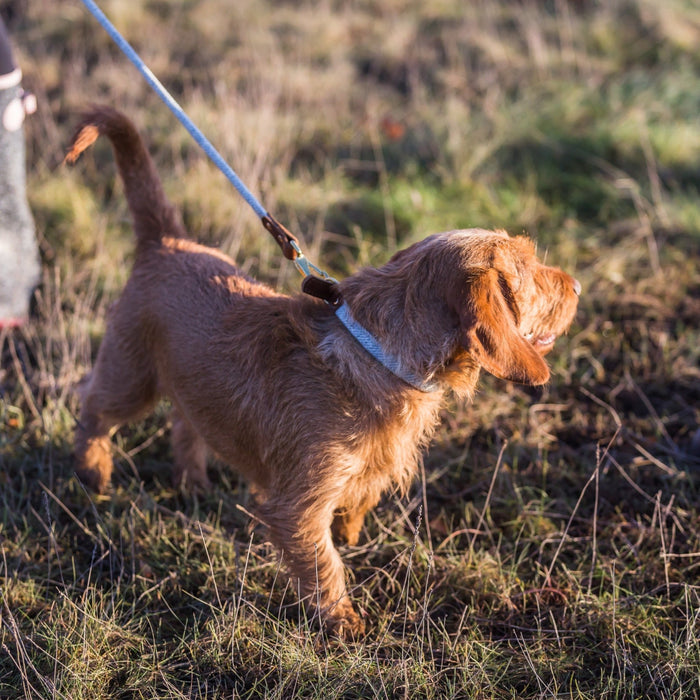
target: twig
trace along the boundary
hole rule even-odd
[[[610,446],[614,443],[620,431],[620,426],[618,428],[608,444],[599,463],[597,463],[595,469],[584,486],[581,492],[568,521],[558,547],[553,557],[545,577],[545,584],[550,585],[551,574],[564,543],[566,539],[571,525],[585,494],[591,482],[595,480],[601,465],[608,454]]]
[[[597,552],[597,522],[599,503],[599,478],[601,462],[600,455],[600,445],[596,445],[596,468],[594,472],[595,478],[595,500],[593,516],[592,531],[592,548],[591,567],[589,577],[588,592],[591,593],[593,577],[595,568]]]
[[[470,544],[470,550],[473,550],[477,535],[480,534],[481,527],[483,523],[488,506],[489,507],[495,483],[502,461],[503,455],[509,441],[505,440],[501,448],[491,480],[484,506],[481,512],[480,517]]]

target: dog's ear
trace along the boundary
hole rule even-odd
[[[469,273],[466,284],[462,284],[460,290],[454,290],[455,309],[459,317],[462,345],[486,371],[502,379],[530,385],[540,385],[546,383],[550,376],[549,368],[541,356],[521,334],[518,328],[519,309],[508,284],[495,268],[484,268]]]

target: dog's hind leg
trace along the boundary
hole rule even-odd
[[[99,492],[106,491],[110,483],[113,465],[110,442],[110,433],[120,425],[143,415],[152,407],[157,398],[155,373],[148,364],[137,361],[143,359],[138,352],[130,353],[128,348],[114,346],[107,335],[99,351],[94,369],[80,389],[82,401],[80,416],[76,429],[75,442],[76,471],[79,478],[91,488]]]
[[[171,438],[174,457],[174,466],[173,481],[175,485],[184,489],[192,486],[199,489],[206,490],[211,486],[206,471],[207,454],[208,450],[204,441],[199,434],[177,409],[173,409],[172,416],[172,423]]]

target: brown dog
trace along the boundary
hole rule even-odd
[[[436,234],[400,252],[380,269],[367,268],[340,283],[346,311],[369,332],[395,364],[392,371],[365,351],[330,306],[312,297],[283,295],[242,275],[231,259],[217,251],[189,241],[164,193],[152,162],[133,124],[118,111],[102,107],[88,113],[78,128],[67,160],[72,161],[102,133],[111,140],[134,221],[137,243],[133,273],[112,312],[94,368],[83,388],[81,418],[75,435],[78,476],[100,492],[108,488],[113,467],[108,434],[118,425],[145,415],[160,397],[168,395],[174,406],[172,434],[176,481],[187,486],[207,488],[206,461],[208,451],[218,455],[252,482],[260,500],[258,513],[312,606],[317,606],[330,629],[343,636],[359,635],[364,626],[347,596],[343,566],[332,537],[356,544],[365,514],[389,488],[406,488],[416,472],[422,449],[431,437],[447,389],[469,398],[482,368],[498,377],[533,385],[546,383],[550,373],[542,356],[551,349],[556,337],[567,330],[575,313],[580,286],[570,275],[538,262],[531,240],[497,231],[467,230]]]

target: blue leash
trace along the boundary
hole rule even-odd
[[[293,262],[299,271],[305,276],[302,286],[304,292],[328,302],[335,310],[337,317],[351,334],[370,355],[406,383],[423,392],[429,392],[438,388],[436,384],[423,381],[419,378],[402,371],[398,359],[383,350],[378,340],[366,329],[352,318],[347,306],[343,304],[337,281],[309,261],[303,254],[296,238],[265,209],[180,106],[127,41],[121,35],[93,0],[82,0],[83,3],[157,94],[206,154],[221,171],[260,218],[264,226],[280,246],[285,257]]]
[[[340,303],[340,293],[335,280],[308,260],[302,253],[297,239],[265,209],[180,106],[131,46],[123,37],[93,0],[82,0],[83,3],[157,94],[206,154],[223,173],[261,220],[263,225],[279,244],[286,258],[292,261],[305,278],[302,288],[305,292],[323,299],[336,306]]]
[[[196,126],[176,101],[126,40],[121,35],[93,0],[81,0],[107,32],[120,49],[134,65],[145,79],[206,154],[224,174],[259,217],[263,218],[269,216],[266,210],[240,179],[200,130]]]

